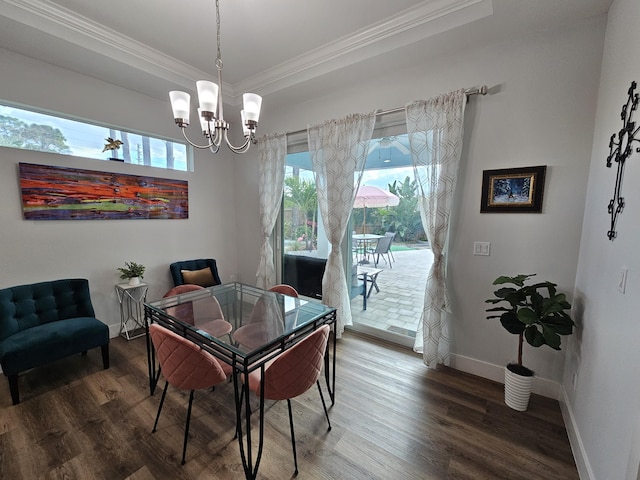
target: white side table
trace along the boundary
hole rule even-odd
[[[129,340],[140,337],[145,334],[144,315],[144,304],[149,285],[142,282],[137,285],[132,286],[127,283],[116,284],[115,288],[120,306],[120,335]]]

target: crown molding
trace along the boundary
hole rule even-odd
[[[237,91],[257,91],[264,95],[275,92],[310,79],[393,50],[493,14],[493,0],[429,0],[384,20],[291,59],[234,85]]]
[[[411,8],[400,12],[396,15],[285,62],[235,84],[222,84],[225,102],[236,104],[240,102],[241,92],[253,91],[262,95],[272,93],[321,75],[392,50],[492,14],[493,10],[492,0],[427,0]],[[47,0],[0,0],[1,15],[68,42],[81,46],[90,51],[175,84],[188,90],[193,90],[195,80],[212,76],[211,75],[107,27]]]
[[[208,78],[210,74],[163,53],[149,46],[65,8],[55,4],[48,0],[0,0],[0,12],[3,16],[73,44],[79,45],[88,50],[147,73],[174,83],[183,88],[193,91],[195,79]],[[231,87],[224,83],[223,90]]]

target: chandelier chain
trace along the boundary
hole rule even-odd
[[[219,71],[223,68],[223,64],[221,56],[221,26],[220,19],[219,4],[219,0],[216,0],[216,16],[217,38],[217,48],[216,67]]]

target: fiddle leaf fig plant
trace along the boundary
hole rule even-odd
[[[566,310],[571,310],[571,305],[566,299],[565,294],[556,292],[557,285],[548,281],[530,284],[526,284],[535,274],[522,274],[512,277],[500,276],[492,284],[502,286],[494,292],[495,297],[487,300],[486,303],[500,305],[486,310],[489,312],[502,312],[487,316],[488,319],[499,318],[502,325],[509,333],[519,336],[518,360],[517,364],[527,370],[522,363],[522,351],[524,338],[532,347],[538,347],[546,345],[556,350],[560,350],[561,342],[561,335],[569,335],[573,332],[574,322]]]

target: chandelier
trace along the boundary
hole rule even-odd
[[[215,65],[217,69],[218,83],[202,80],[196,82],[196,86],[199,102],[198,114],[202,131],[208,143],[204,145],[198,145],[194,143],[187,137],[186,128],[189,124],[190,104],[190,94],[180,91],[173,91],[169,92],[175,122],[181,130],[186,141],[195,148],[208,149],[213,153],[218,152],[223,139],[231,151],[238,154],[246,152],[252,143],[256,143],[255,133],[259,118],[262,100],[261,96],[253,93],[243,93],[243,109],[240,114],[243,127],[244,143],[239,146],[233,146],[228,137],[229,123],[224,120],[222,93],[222,72],[223,64],[221,56],[220,39],[220,23],[219,0],[216,0],[217,54]]]

